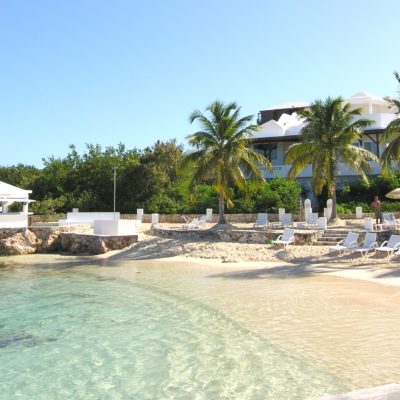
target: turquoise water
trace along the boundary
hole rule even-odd
[[[97,268],[88,266],[71,268],[0,268],[0,399],[174,399],[301,399],[347,390],[346,385],[334,374],[316,367],[274,345],[264,338],[243,327],[216,309],[195,299],[162,289],[163,274],[158,271],[150,272],[131,281],[97,274]]]

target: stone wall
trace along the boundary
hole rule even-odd
[[[257,213],[251,214],[225,214],[227,222],[246,223],[254,223],[257,218]],[[46,216],[34,215],[29,217],[29,226],[36,223],[45,222],[55,222],[61,219],[65,219],[65,215],[54,215]],[[159,214],[159,223],[184,223],[183,219],[180,214]],[[338,217],[342,219],[355,219],[355,214],[338,214]],[[136,219],[136,214],[120,214],[121,219]],[[143,223],[151,223],[151,214],[143,214]],[[272,222],[278,221],[278,214],[269,213],[269,220]],[[198,218],[202,214],[184,214],[190,218]],[[218,221],[218,214],[214,211],[212,223]],[[300,221],[299,214],[293,214],[293,221]],[[373,213],[364,213],[362,217],[374,217]],[[395,213],[396,218],[400,218],[400,213]],[[322,213],[320,213],[321,217]]]
[[[130,246],[138,240],[138,235],[120,236],[105,236],[89,234],[69,233],[61,233],[61,249],[74,253],[79,253],[102,254],[108,251],[122,249]]]
[[[11,229],[0,229],[0,255],[14,255],[38,253],[47,253],[56,251],[61,249],[61,235],[66,232],[87,233],[91,232],[91,228],[89,224],[83,224],[81,225],[77,225],[61,227],[56,226],[46,227],[34,227],[26,229],[21,228]]]
[[[257,243],[264,244],[271,240],[275,240],[281,234],[283,230],[242,230],[238,229],[228,230],[185,230],[171,229],[154,226],[152,228],[153,235],[154,234],[161,237],[199,240],[216,240],[232,242],[249,243]],[[322,231],[316,230],[295,230],[295,244],[303,245],[310,244],[317,240],[322,233]]]

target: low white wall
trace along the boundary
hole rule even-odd
[[[28,226],[28,214],[22,213],[8,213],[6,214],[0,214],[0,228],[27,228]]]
[[[60,226],[75,224],[86,223],[90,223],[93,227],[93,222],[96,220],[120,220],[120,213],[118,212],[67,212],[67,219],[63,220],[59,220],[58,222]]]
[[[123,235],[125,236],[128,235],[136,235],[136,220],[95,220],[93,224],[94,234],[97,235],[119,236]]]

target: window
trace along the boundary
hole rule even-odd
[[[275,143],[267,143],[263,144],[257,144],[254,146],[254,150],[262,154],[270,161],[276,161],[278,158],[277,144]]]
[[[365,149],[376,155],[377,153],[377,147],[375,143],[371,142],[364,142],[363,145],[364,149]]]

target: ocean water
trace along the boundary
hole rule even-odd
[[[286,321],[275,321],[269,325],[258,315],[260,311],[245,305],[247,296],[250,305],[255,303],[254,294],[243,292],[243,282],[236,288],[238,297],[234,299],[235,281],[226,280],[226,275],[216,276],[199,267],[164,265],[148,262],[131,262],[127,265],[57,266],[0,268],[0,399],[188,399],[307,399],[327,393],[340,393],[354,388],[353,382],[340,374],[340,369],[330,368],[337,361],[319,362],[318,345],[313,353],[309,345],[291,340],[295,326],[286,327]],[[269,279],[267,285],[279,287],[267,291],[271,308],[277,307],[274,291],[282,291],[283,280]],[[307,285],[313,278],[306,278],[296,282],[296,292]],[[257,304],[263,304],[266,300],[262,298]],[[287,303],[279,306],[290,309]],[[272,312],[265,308],[266,315]],[[286,329],[288,340],[284,339]]]

